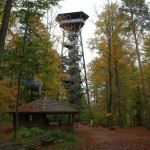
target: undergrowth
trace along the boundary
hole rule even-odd
[[[27,128],[23,128],[19,130],[18,129],[17,136],[17,140],[21,142],[23,146],[24,145],[30,145],[34,143],[35,145],[40,146],[41,146],[40,138],[44,136],[48,136],[48,135],[57,139],[55,143],[52,145],[50,146],[56,147],[53,149],[60,150],[79,150],[81,146],[81,142],[80,141],[76,136],[71,133],[67,132],[62,132],[59,130],[47,131],[37,128],[33,128],[29,129]],[[49,146],[48,144],[47,146]]]

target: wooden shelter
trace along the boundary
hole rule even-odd
[[[65,131],[69,131],[74,132],[74,125],[75,121],[74,121],[76,116],[80,111],[76,108],[70,105],[65,105],[57,101],[51,100],[46,97],[44,97],[39,99],[28,103],[23,105],[18,108],[18,127],[25,127],[29,128],[36,127],[49,130],[54,129],[59,129]],[[16,124],[16,111],[14,108],[12,111],[11,109],[8,113],[13,115],[13,124],[15,130]]]

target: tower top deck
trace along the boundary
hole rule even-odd
[[[85,22],[88,18],[89,16],[82,11],[78,12],[74,12],[68,13],[58,14],[56,18],[56,21],[58,21],[60,25],[60,27],[66,30],[71,31],[78,31],[84,26]]]

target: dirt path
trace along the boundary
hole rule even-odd
[[[110,131],[104,128],[100,127],[94,127],[84,126],[80,125],[76,130],[76,135],[79,137],[84,139],[85,140],[85,144],[83,145],[82,150],[150,150],[150,132],[144,128],[142,127],[131,127],[123,129],[118,129],[114,131]]]

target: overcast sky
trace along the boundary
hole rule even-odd
[[[91,53],[87,46],[87,45],[86,41],[93,36],[95,30],[95,26],[93,22],[97,21],[96,20],[96,15],[95,10],[98,10],[99,13],[103,8],[107,1],[105,0],[64,0],[59,3],[61,7],[61,8],[58,13],[64,13],[73,12],[82,11],[86,13],[89,17],[87,21],[86,21],[82,31],[82,35],[84,51],[86,64],[88,64],[92,59],[95,55],[96,54]],[[116,1],[120,2],[120,0],[111,0],[112,2],[116,2]],[[148,2],[150,2],[150,0],[145,0]]]

